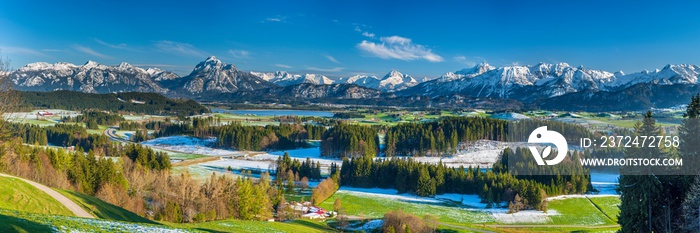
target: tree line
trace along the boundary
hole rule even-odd
[[[322,156],[333,157],[373,157],[379,154],[379,139],[377,133],[377,129],[370,127],[358,125],[354,125],[343,123],[341,123],[334,126],[324,133],[322,137],[321,148],[320,148]]]
[[[275,207],[283,201],[284,190],[282,186],[272,186],[269,173],[262,173],[260,180],[253,180],[248,172],[244,178],[234,178],[214,174],[202,184],[194,180],[187,174],[172,177],[169,173],[170,161],[166,153],[155,153],[152,149],[136,144],[123,145],[114,143],[109,149],[84,152],[80,149],[73,151],[52,148],[27,146],[17,143],[20,139],[16,138],[5,142],[0,153],[0,171],[34,180],[52,187],[73,190],[96,197],[147,218],[161,221],[180,222],[196,222],[227,219],[264,220],[273,217]],[[117,157],[121,159],[114,160],[107,157]]]
[[[508,173],[507,161],[510,156],[531,156],[527,150],[523,149],[512,150],[507,148],[502,154],[499,163],[495,164],[492,170],[482,170],[478,168],[449,168],[441,163],[436,164],[422,163],[409,159],[400,158],[374,159],[366,156],[354,158],[344,158],[340,171],[340,185],[345,186],[368,188],[392,188],[401,193],[410,193],[422,196],[433,196],[446,193],[473,194],[478,194],[484,202],[492,206],[503,202],[516,205],[523,209],[531,208],[541,210],[546,208],[545,200],[548,195],[556,195],[580,193],[585,193],[589,186],[589,177],[578,163],[571,162],[580,155],[575,151],[569,160],[569,165],[549,171],[549,175],[527,176],[518,176]]]
[[[126,120],[120,114],[115,114],[99,111],[89,110],[87,111],[83,111],[82,114],[74,117],[62,117],[60,121],[69,123],[71,122],[82,123],[86,123],[86,128],[91,129],[97,129],[99,125],[115,125]]]
[[[77,148],[81,148],[87,151],[100,149],[105,150],[111,145],[110,140],[106,135],[89,134],[84,127],[78,125],[66,124],[58,124],[51,126],[41,127],[37,125],[14,123],[8,123],[8,128],[12,137],[20,139],[22,143],[34,145],[50,145],[66,147],[74,146]]]
[[[54,91],[52,92],[16,92],[12,94],[19,95],[21,107],[25,109],[47,108],[52,109],[81,110],[92,109],[105,111],[156,115],[171,115],[190,116],[210,112],[207,108],[193,100],[175,99],[168,98],[156,93],[146,93],[134,92],[111,94],[95,94],[72,91]],[[130,102],[133,100],[143,102],[143,104]]]
[[[683,167],[663,167],[659,168],[637,167],[621,167],[622,174],[619,179],[619,189],[621,202],[618,222],[621,226],[620,232],[697,232],[700,228],[699,222],[700,190],[700,178],[698,178],[698,157],[700,152],[697,148],[700,143],[700,95],[692,97],[684,113],[682,122],[678,130],[678,134],[680,141],[678,148],[651,147],[625,148],[623,153],[625,158],[678,158],[683,159]],[[660,136],[664,134],[654,118],[652,112],[648,111],[643,118],[634,125],[633,136]]]

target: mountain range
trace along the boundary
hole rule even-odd
[[[153,68],[144,69],[123,63],[117,66],[108,66],[89,61],[82,66],[68,63],[31,63],[9,74],[16,89],[26,91],[42,91],[69,90],[94,93],[131,92],[155,92],[169,96],[214,101],[224,98],[253,100],[257,98],[279,101],[289,97],[301,100],[332,98],[337,99],[404,99],[423,102],[450,101],[469,99],[474,102],[485,99],[516,101],[535,108],[567,108],[567,103],[575,103],[579,108],[596,107],[602,110],[635,108],[635,103],[644,103],[637,107],[666,107],[677,104],[679,97],[653,101],[642,95],[654,93],[658,96],[666,96],[658,90],[675,90],[679,96],[696,94],[700,67],[688,64],[668,65],[659,70],[638,72],[629,74],[571,66],[565,63],[550,64],[520,65],[495,67],[483,62],[473,67],[445,74],[433,79],[426,78],[418,79],[394,70],[382,77],[367,75],[357,75],[335,79],[316,74],[292,74],[285,71],[269,72],[241,71],[232,64],[225,63],[215,57],[210,57],[195,66],[191,73],[185,76],[180,76],[172,72]],[[601,100],[613,100],[608,108],[600,108]],[[593,106],[579,102],[582,100],[597,104]],[[496,105],[499,101],[487,101]]]

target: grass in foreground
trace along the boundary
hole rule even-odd
[[[73,201],[90,213],[99,218],[103,219],[123,221],[143,223],[156,223],[129,211],[122,208],[103,201],[98,198],[73,191],[65,190],[57,190],[57,191]]]
[[[189,229],[211,232],[248,232],[252,233],[263,232],[282,232],[299,233],[334,232],[335,230],[329,227],[323,222],[307,220],[297,220],[290,222],[276,222],[254,221],[230,220],[222,220],[218,221],[199,223],[177,224],[167,223],[173,226]]]
[[[63,205],[47,194],[27,183],[18,179],[7,177],[0,177],[0,208],[12,210],[16,210],[37,213],[62,215],[69,216],[73,216],[73,213]]]
[[[605,225],[611,225],[617,223],[610,219],[593,205],[587,198],[567,198],[565,199],[551,201],[548,206],[548,210],[555,210],[558,214],[550,216],[553,225],[580,225],[584,226]]]
[[[590,198],[590,201],[596,206],[606,215],[615,222],[617,222],[620,211],[619,206],[621,202],[619,197],[593,197],[595,198]]]
[[[201,223],[187,223],[183,224],[163,223],[163,225],[144,223],[136,223],[130,222],[99,219],[92,219],[53,215],[40,214],[18,211],[4,209],[0,209],[0,232],[77,232],[196,232],[249,232],[253,233],[262,232],[278,232],[301,233],[334,232],[335,230],[327,226],[324,222],[320,222],[304,220],[298,220],[286,223],[280,222],[246,221],[236,220],[225,220]]]
[[[3,232],[93,232],[162,232],[166,231],[175,232],[193,232],[193,230],[185,229],[177,229],[167,226],[142,223],[133,223],[129,222],[105,220],[74,217],[40,214],[18,211],[4,209],[0,209],[0,229]]]

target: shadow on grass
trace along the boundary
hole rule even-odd
[[[76,199],[77,204],[84,208],[86,211],[90,212],[99,218],[111,220],[128,221],[128,222],[145,223],[161,225],[160,223],[149,220],[127,210],[117,206],[111,204],[101,200],[95,197],[84,194],[78,192],[66,190],[60,190],[69,194]]]
[[[44,224],[25,219],[11,216],[3,215],[5,214],[0,214],[0,229],[2,232],[15,233],[23,233],[46,232],[54,232],[54,230],[51,226]]]
[[[225,231],[221,231],[205,228],[194,228],[194,229],[205,232],[216,233],[228,233]]]
[[[296,220],[292,222],[290,222],[296,225],[299,225],[304,226],[318,230],[323,232],[325,231],[334,230],[328,226],[324,226],[318,223],[311,222],[309,221]]]

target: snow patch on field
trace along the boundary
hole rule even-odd
[[[383,221],[382,219],[374,219],[376,220],[371,220],[359,226],[349,227],[344,230],[349,231],[361,231],[370,232],[371,230],[378,229],[382,227]]]
[[[212,156],[240,156],[241,152],[237,151],[218,149],[212,148],[216,142],[216,138],[211,138],[203,139],[187,136],[172,136],[168,137],[163,137],[141,142],[142,145],[145,145],[153,148],[178,152],[192,154],[196,154]]]
[[[397,190],[393,189],[369,188],[342,187],[337,191],[340,193],[349,193],[353,195],[362,196],[372,197],[377,198],[383,198],[401,201],[416,203],[439,204],[443,203],[443,201],[433,198],[425,197],[421,197],[405,193],[399,194]]]
[[[559,200],[561,200],[571,198],[587,198],[606,197],[618,197],[621,195],[613,194],[573,194],[569,195],[562,195],[558,196],[550,197],[547,198],[548,201]]]
[[[481,203],[481,199],[476,195],[454,194],[455,193],[437,195],[433,198],[429,197],[421,197],[410,194],[400,194],[394,189],[368,188],[363,188],[341,187],[338,192],[358,196],[362,196],[414,203],[434,205],[455,204],[459,204],[464,207],[468,208],[464,210],[481,211],[488,213],[498,222],[504,224],[519,224],[523,223],[530,224],[544,224],[552,222],[550,216],[559,215],[556,210],[548,210],[547,212],[532,210],[526,210],[515,213],[508,213],[508,208],[486,208],[486,203]],[[597,197],[602,195],[595,195]]]
[[[531,210],[525,210],[514,213],[508,213],[508,210],[504,209],[492,209],[491,211],[494,218],[500,223],[507,224],[530,223],[544,224],[552,222],[550,216],[559,214],[555,210],[550,210],[546,213],[541,211]]]
[[[445,166],[454,168],[462,166],[466,168],[470,167],[491,168],[493,164],[497,161],[500,155],[505,148],[516,148],[525,146],[525,143],[515,142],[503,142],[488,140],[480,140],[469,143],[468,145],[462,145],[463,148],[458,151],[456,155],[443,157],[411,157],[416,161],[420,162],[437,164],[441,161]]]

